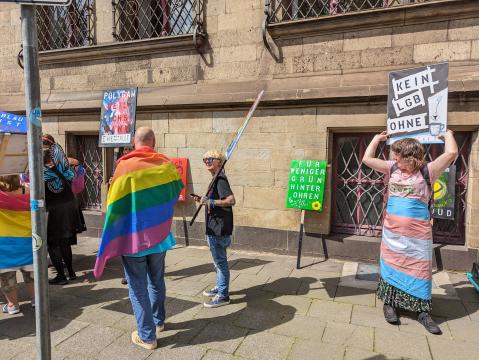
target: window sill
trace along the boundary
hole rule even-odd
[[[121,42],[116,42],[76,48],[61,49],[48,51],[39,52],[39,61],[40,65],[49,64],[60,64],[81,61],[86,61],[104,59],[108,59],[116,57],[138,56],[169,51],[188,51],[195,50],[193,39],[193,34],[169,36],[168,37]]]
[[[476,17],[479,9],[479,2],[470,0],[444,0],[435,2],[413,4],[405,6],[400,6],[383,9],[378,9],[352,13],[299,20],[268,24],[267,28],[270,35],[273,39],[288,39],[306,36],[322,35],[326,34],[353,31],[399,25],[409,25],[430,22],[442,21],[452,19]]]

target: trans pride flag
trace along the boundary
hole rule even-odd
[[[0,272],[4,272],[32,265],[33,261],[30,202],[30,194],[11,194],[0,191]]]
[[[107,212],[100,246],[94,270],[94,277],[100,279],[108,259],[118,256],[133,254],[146,250],[163,242],[170,233],[175,204],[183,187],[182,180],[175,167],[166,156],[157,153],[149,147],[142,147],[126,155],[119,159],[107,197]]]

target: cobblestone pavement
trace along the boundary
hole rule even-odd
[[[159,340],[159,349],[152,351],[143,350],[131,344],[129,335],[135,327],[126,287],[119,283],[123,274],[119,259],[111,261],[101,281],[95,282],[91,272],[99,239],[82,238],[74,249],[76,268],[80,279],[63,287],[50,287],[52,343],[53,359],[209,359],[273,359],[406,359],[467,360],[479,358],[479,295],[471,288],[464,274],[452,273],[439,273],[435,275],[434,315],[443,330],[443,335],[437,336],[430,335],[410,316],[403,316],[399,326],[388,325],[383,319],[381,302],[376,301],[371,281],[357,282],[353,271],[357,264],[337,261],[308,258],[303,259],[304,269],[295,270],[295,257],[234,251],[230,251],[232,305],[214,309],[202,308],[202,291],[214,284],[214,275],[208,248],[180,247],[167,254],[167,316],[166,329]],[[23,314],[13,316],[0,314],[0,359],[35,359],[34,314],[28,301],[21,304]]]

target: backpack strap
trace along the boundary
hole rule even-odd
[[[432,214],[433,210],[433,187],[432,187],[430,175],[427,163],[421,167],[420,170],[421,173],[430,191],[431,196],[430,196],[428,204],[428,207],[431,214]]]
[[[389,173],[389,177],[391,177],[392,173],[393,173],[397,170],[399,169],[397,162],[393,162],[395,163],[391,166]]]

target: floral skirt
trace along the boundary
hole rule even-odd
[[[376,293],[377,298],[383,301],[385,305],[389,305],[395,308],[398,308],[415,312],[431,312],[432,308],[432,300],[424,300],[413,296],[391,285],[385,281],[381,277],[380,279]]]

